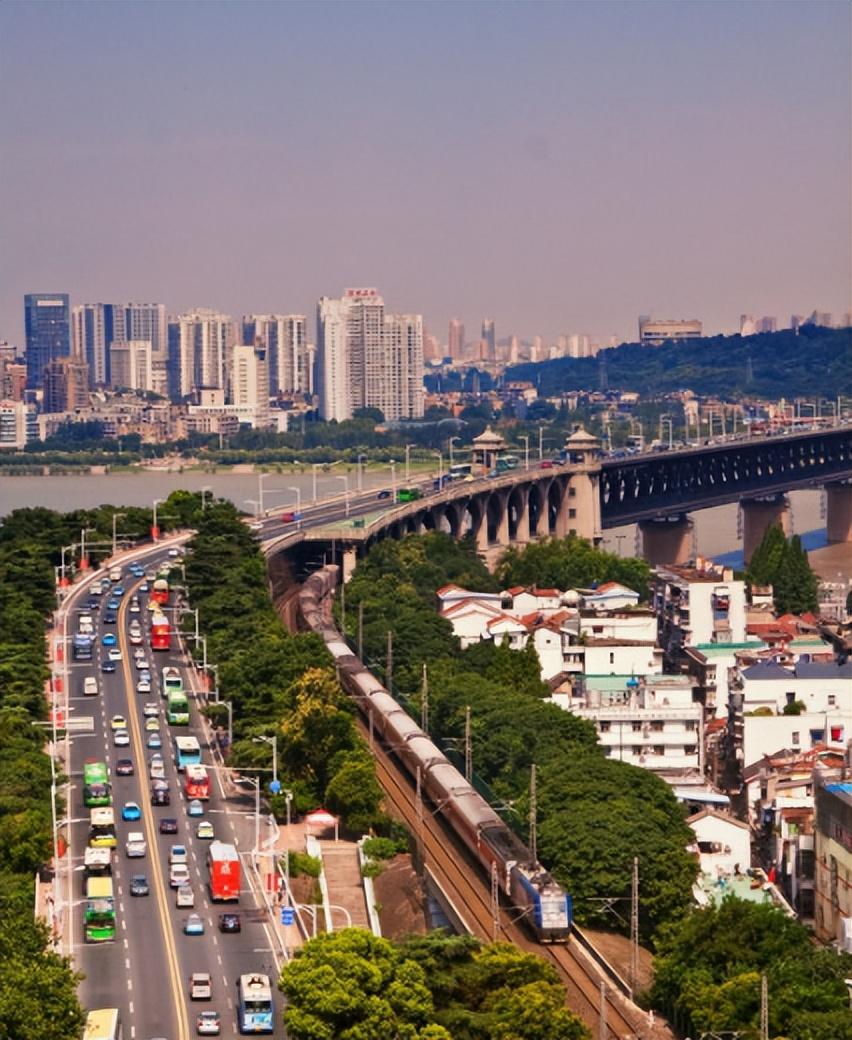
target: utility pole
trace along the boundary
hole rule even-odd
[[[341,625],[344,637],[346,636],[346,598],[345,591],[346,583],[344,579],[341,583]]]
[[[416,769],[416,805],[417,835],[420,852],[421,864],[425,863],[424,824],[424,820],[422,794],[421,771],[419,765]]]
[[[465,715],[464,748],[465,777],[469,784],[472,778],[472,755],[471,732],[471,711],[470,706],[466,706]]]
[[[427,665],[424,661],[422,668],[421,705],[421,729],[428,734],[429,730],[429,703],[428,680]]]
[[[536,774],[536,767],[533,763],[531,766],[530,787],[529,830],[529,847],[533,863],[537,863],[537,797]]]
[[[630,975],[631,997],[638,989],[639,977],[639,862],[638,857],[634,857],[633,861],[631,891],[630,938]]]
[[[393,669],[393,632],[390,628],[387,633],[386,678],[388,690],[392,695]]]
[[[491,877],[491,893],[492,915],[492,941],[497,942],[499,938],[500,919],[499,918],[499,891],[497,865],[496,862],[492,862]]]
[[[357,642],[358,655],[359,659],[363,661],[363,601],[358,604],[358,619]]]
[[[761,998],[760,1021],[760,1040],[769,1040],[769,1015],[768,984],[767,977],[764,973],[761,977]]]
[[[606,991],[606,986],[605,982],[601,981],[600,986],[599,1026],[598,1036],[600,1040],[607,1040],[608,1033],[607,1018]]]

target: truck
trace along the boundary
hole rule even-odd
[[[207,859],[209,871],[209,887],[211,899],[215,901],[227,901],[238,900],[241,885],[239,856],[235,847],[214,839],[209,848]]]
[[[91,661],[93,656],[93,646],[94,640],[93,636],[89,634],[78,633],[74,635],[72,643],[72,656],[74,661]]]
[[[151,620],[150,635],[151,649],[157,651],[170,651],[170,629],[168,620],[164,614],[160,613],[153,613]]]

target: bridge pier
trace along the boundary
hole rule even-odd
[[[686,513],[640,521],[639,526],[642,537],[643,558],[653,566],[668,564],[682,565],[692,557],[693,521]]]
[[[825,484],[826,502],[826,535],[828,543],[839,543],[852,542],[852,481],[840,481]]]
[[[780,524],[785,535],[789,535],[790,527],[790,516],[789,499],[783,493],[764,497],[743,500],[740,505],[742,511],[743,547],[744,562],[748,564],[753,554],[761,542],[767,529],[774,524]]]

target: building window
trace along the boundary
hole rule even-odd
[[[599,731],[603,733],[605,732],[609,732],[612,724],[608,721],[601,721],[599,724]]]
[[[632,732],[641,732],[642,728],[642,724],[638,721],[634,721],[632,724]]]
[[[800,735],[799,731],[793,731],[791,735],[791,743],[797,747],[800,743]]]
[[[836,694],[828,694],[827,701],[829,707],[836,707]]]
[[[684,728],[688,731],[694,731],[696,727],[696,724],[695,720],[686,720],[684,724]]]
[[[569,508],[568,512],[569,518],[576,518],[576,509],[574,508]]]
[[[684,745],[684,753],[691,756],[697,753],[697,745]]]
[[[576,497],[576,488],[572,486],[569,486],[568,492],[568,496],[571,497]]]
[[[609,657],[609,661],[610,665],[615,663],[615,656],[614,652],[610,652]]]
[[[665,747],[662,745],[653,745],[653,751],[654,755],[661,756],[665,755]]]
[[[640,746],[633,746],[632,751],[633,756],[642,756],[644,749]]]
[[[663,732],[664,728],[664,723],[661,721],[654,721],[651,725],[651,730],[654,732]]]

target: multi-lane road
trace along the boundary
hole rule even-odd
[[[148,596],[138,590],[144,579],[132,577],[125,566],[120,583],[124,588],[114,625],[104,623],[108,594],[93,615],[97,645],[92,662],[67,662],[68,709],[72,723],[68,801],[70,848],[67,874],[61,879],[71,905],[67,915],[66,946],[76,969],[85,974],[79,992],[85,1008],[119,1007],[128,1040],[185,1040],[196,1035],[196,1016],[201,1009],[220,1012],[222,1036],[237,1036],[235,1016],[236,984],[241,973],[262,972],[277,981],[278,965],[270,920],[257,893],[249,887],[249,865],[254,838],[254,798],[224,797],[232,788],[215,766],[198,710],[193,675],[179,649],[153,653],[147,638]],[[210,841],[195,836],[199,819],[190,817],[173,753],[174,736],[187,733],[186,727],[168,727],[162,690],[162,668],[167,665],[179,667],[190,695],[191,734],[198,736],[211,777],[211,800],[204,804],[204,819],[213,824],[216,838],[237,845],[243,860],[240,906],[210,902],[206,858]],[[85,942],[83,920],[85,907],[83,857],[88,842],[89,810],[83,806],[83,767],[86,759],[108,763],[116,820],[117,845],[112,858],[117,924],[115,941],[95,944]],[[169,850],[174,843],[186,846],[195,908],[177,908],[175,890],[169,886]],[[169,806],[152,806],[148,763],[155,750],[147,745],[154,731],[159,734],[171,801]],[[145,661],[151,676],[151,693],[135,692],[139,674],[128,632],[134,617],[142,623]],[[70,639],[88,596],[84,588],[75,589],[63,606],[59,621]],[[212,979],[212,1001],[190,1001],[187,982],[193,972],[208,972]],[[124,852],[128,832],[142,831],[147,843],[146,857],[129,859]],[[109,652],[101,640],[113,631],[122,657],[113,673],[101,670]],[[219,913],[237,909],[242,920],[240,933],[220,933]],[[126,720],[130,745],[116,747],[111,719],[118,714]],[[152,548],[138,559],[150,572],[167,557],[164,548]],[[150,888],[147,896],[130,895],[130,877],[144,872]],[[189,913],[199,914],[204,924],[204,935],[185,935],[183,930]],[[143,815],[137,822],[122,822],[121,809],[130,801],[138,803]],[[146,730],[145,702],[157,704],[157,730]],[[165,816],[177,819],[177,835],[160,834],[159,823]],[[117,760],[132,759],[134,775],[116,775]],[[83,695],[84,678],[96,677],[98,696]],[[276,1036],[284,1036],[279,995],[276,995]],[[133,599],[138,601],[139,613],[130,612]]]

